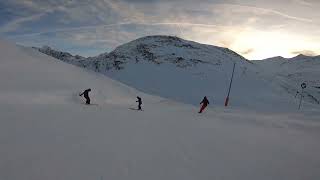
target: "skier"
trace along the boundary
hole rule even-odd
[[[206,96],[205,96],[201,102],[200,104],[202,104],[202,107],[201,107],[199,112],[197,113],[202,113],[204,109],[208,106],[209,102]]]
[[[84,95],[84,97],[86,100],[86,104],[89,105],[90,105],[90,102],[89,93],[91,90],[92,89],[88,89],[86,90],[82,93],[78,95],[80,96]]]
[[[142,110],[141,106],[142,104],[142,100],[138,95],[137,97],[137,101],[135,102],[138,102],[138,110]]]

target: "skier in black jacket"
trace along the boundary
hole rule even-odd
[[[137,101],[135,102],[138,102],[138,110],[142,110],[141,106],[142,104],[142,100],[138,95],[137,97]]]
[[[86,90],[82,93],[78,95],[81,96],[83,95],[86,100],[86,104],[89,105],[90,103],[89,93],[91,90],[92,89],[88,89]]]

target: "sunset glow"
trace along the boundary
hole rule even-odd
[[[320,55],[320,14],[318,10],[320,6],[320,2],[313,0],[285,0],[255,1],[249,0],[235,1],[205,0],[197,2],[190,0],[182,1],[178,0],[170,1],[164,1],[156,0],[152,1],[144,0],[135,1],[123,0],[118,1],[110,0],[94,0],[89,3],[78,0],[69,1],[65,0],[58,1],[50,0],[41,1],[37,0],[15,0],[6,2],[0,2],[0,6],[7,10],[0,10],[0,37],[28,46],[39,46],[48,45],[66,51],[85,56],[91,56],[110,51],[120,45],[141,37],[151,35],[171,35],[202,43],[226,47],[231,49],[249,59],[262,59],[275,56],[292,57],[299,54]]]

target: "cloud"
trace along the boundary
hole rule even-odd
[[[63,5],[52,6],[54,7],[49,6],[49,4],[40,4],[35,1],[31,0],[23,0],[19,1],[15,0],[13,0],[7,3],[6,5],[12,9],[9,13],[15,14],[13,15],[18,17],[1,27],[0,33],[5,33],[12,32],[16,31],[22,27],[24,27],[28,26],[28,23],[37,22],[46,17],[46,16],[50,16],[50,14],[52,14],[56,11],[61,11],[66,9]],[[23,13],[23,15],[20,14]]]
[[[295,51],[291,52],[291,54],[296,55],[302,54],[308,56],[316,56],[320,54],[318,53],[317,53],[311,50],[302,50],[298,51]]]
[[[104,0],[93,0],[89,3],[83,0],[74,0],[70,1],[64,0],[25,0],[19,1],[15,0],[13,5],[19,4],[21,6],[37,11],[29,16],[16,19],[2,27],[0,33],[12,32],[16,31],[20,27],[28,27],[27,23],[39,22],[48,19],[44,16],[51,14],[51,17],[56,16],[56,18],[51,20],[51,25],[45,24],[39,30],[44,33],[50,31],[52,34],[55,30],[51,30],[53,27],[58,32],[61,32],[61,29],[70,30],[75,27],[80,27],[84,25],[93,27],[103,24],[120,24],[126,22],[138,24],[161,25],[174,25],[181,31],[181,26],[204,26],[211,27],[224,26],[228,23],[235,25],[249,22],[253,24],[258,22],[259,16],[272,15],[276,15],[288,19],[304,22],[312,22],[312,20],[290,15],[274,10],[245,5],[221,3],[210,3],[206,0],[201,7],[195,7],[191,1],[183,2],[178,0],[172,1],[166,1],[159,5],[153,8],[151,4],[158,2],[157,0],[147,2],[143,0],[137,0],[133,2],[126,1]],[[268,22],[268,18],[263,17],[263,22]],[[139,6],[134,4],[136,2],[145,4]],[[174,4],[180,8],[170,7]],[[210,18],[212,23],[207,23]],[[51,28],[46,32],[45,28]],[[273,18],[269,17],[271,23]],[[64,26],[74,26],[72,27],[63,27]],[[246,19],[252,19],[248,22]],[[62,28],[56,28],[60,26]]]
[[[223,4],[218,4],[218,6],[224,6],[227,8],[231,8],[233,9],[232,12],[250,12],[255,14],[258,15],[272,14],[276,15],[289,19],[298,21],[307,22],[309,23],[314,22],[310,19],[304,18],[291,15],[286,14],[286,13],[271,9],[258,7],[245,5],[236,4],[232,4],[222,3]]]
[[[241,51],[240,54],[244,55],[248,55],[254,52],[254,50],[255,49],[251,48],[244,51]]]
[[[205,24],[191,23],[171,22],[160,22],[156,23],[142,22],[121,22],[119,23],[102,25],[84,26],[77,27],[63,28],[52,29],[50,30],[44,31],[37,33],[30,33],[26,34],[16,35],[9,36],[9,38],[27,37],[38,36],[50,33],[55,33],[72,32],[88,30],[102,29],[101,28],[105,29],[117,27],[127,25],[135,25],[140,26],[138,25],[151,26],[173,26],[177,27],[180,32],[184,29],[186,29],[181,27],[189,27],[191,26],[211,28],[233,28],[230,26],[223,26],[211,24]]]
[[[23,23],[26,23],[31,21],[35,21],[46,15],[48,13],[39,13],[41,14],[36,14],[31,16],[25,17],[20,18],[8,23],[3,27],[0,29],[0,33],[4,33],[14,31],[18,29]]]
[[[302,5],[308,6],[312,6],[313,4],[310,2],[306,0],[292,0],[295,2]]]
[[[317,13],[308,14],[288,6],[286,0],[255,1],[251,0],[244,0],[237,4],[238,0],[201,0],[196,2],[191,0],[77,0],[9,0],[5,5],[10,5],[13,21],[4,21],[0,27],[0,34],[18,42],[31,43],[51,43],[63,46],[69,49],[79,47],[81,54],[85,48],[105,49],[109,50],[121,44],[142,36],[158,34],[175,35],[198,42],[222,46],[231,47],[242,38],[242,32],[249,32],[253,29],[259,31],[282,31],[286,34],[299,34],[303,33],[307,36],[320,36],[317,25],[314,19],[318,18]],[[238,53],[245,54],[256,54],[263,48],[256,49],[255,41],[249,46],[242,40],[242,44],[236,45]],[[314,7],[305,7],[309,2],[315,5],[315,1],[307,0],[291,0],[297,2],[293,6],[300,7],[302,3],[306,10]],[[304,18],[309,16],[313,19]],[[0,12],[0,23],[1,21],[1,10]],[[249,33],[249,38],[253,33]]]

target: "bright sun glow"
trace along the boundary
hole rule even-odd
[[[320,54],[320,43],[303,34],[296,34],[283,31],[285,30],[271,31],[263,31],[250,28],[243,28],[239,27],[239,28],[228,29],[224,29],[219,31],[215,31],[211,30],[207,32],[205,28],[199,28],[193,29],[192,33],[187,34],[187,39],[191,39],[198,42],[208,44],[216,45],[228,48],[238,53],[246,58],[250,60],[260,60],[277,56],[281,56],[286,58],[290,58],[299,55],[297,54],[312,55]]]
[[[305,49],[308,49],[316,51],[316,45],[312,44],[308,41],[301,37],[288,34],[281,32],[268,32],[254,31],[248,32],[249,31],[237,34],[236,40],[232,43],[230,48],[238,52],[247,58],[253,60],[258,60],[276,56],[281,56],[289,58],[294,56],[298,54],[293,52],[301,51]]]

